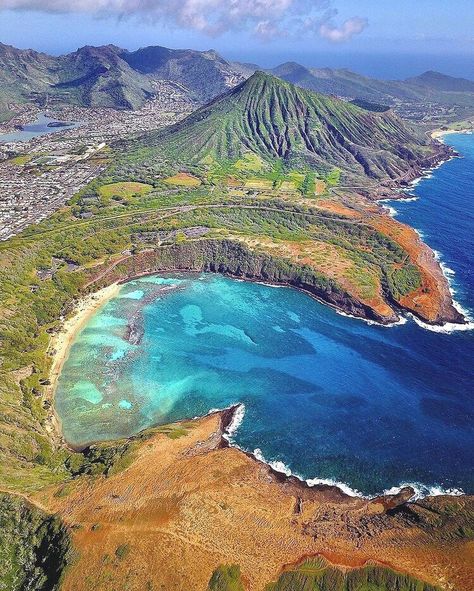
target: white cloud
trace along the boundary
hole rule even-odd
[[[269,20],[260,21],[256,24],[253,33],[259,38],[265,41],[269,41],[279,37],[287,36],[286,35],[285,31],[280,30],[277,25]]]
[[[339,27],[331,21],[329,21],[320,25],[319,30],[321,37],[333,42],[338,43],[350,40],[354,36],[359,34],[367,27],[368,23],[367,19],[358,17],[354,17],[349,19],[348,19]]]
[[[363,31],[367,24],[366,20],[359,17],[350,18],[339,27],[333,23],[336,10],[327,10],[331,5],[331,0],[0,0],[0,9],[29,10],[58,13],[88,13],[104,16],[135,17],[144,18],[154,21],[162,21],[183,28],[191,29],[212,36],[216,36],[229,31],[248,30],[263,40],[268,40],[283,36],[297,36],[303,21],[319,25],[305,28],[307,33],[318,34],[328,40],[336,42],[346,40]]]

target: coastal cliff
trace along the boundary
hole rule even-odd
[[[382,323],[388,323],[398,320],[396,315],[384,317],[346,292],[334,281],[324,276],[307,266],[302,266],[288,260],[252,251],[239,243],[225,240],[202,240],[189,242],[185,244],[166,246],[132,255],[111,268],[105,275],[101,275],[97,287],[116,282],[124,282],[141,275],[171,271],[210,272],[220,273],[235,278],[290,286],[304,291],[316,298],[348,314]]]
[[[66,483],[52,486],[33,495],[33,501],[39,501],[64,520],[80,557],[66,571],[63,590],[85,591],[93,587],[97,591],[123,587],[126,580],[129,589],[169,588],[205,590],[215,570],[224,564],[238,564],[247,590],[261,591],[272,581],[310,557],[322,556],[346,570],[370,564],[379,565],[425,581],[426,587],[416,586],[431,591],[434,586],[461,591],[470,591],[471,577],[468,558],[470,545],[469,520],[474,510],[472,497],[433,497],[414,502],[409,500],[413,491],[406,489],[395,495],[372,499],[347,496],[334,487],[311,487],[295,478],[289,478],[236,448],[228,446],[223,436],[235,412],[235,408],[197,419],[148,430],[131,439],[97,446],[87,454],[99,464],[115,459],[104,477],[92,471]]]
[[[114,282],[123,282],[140,275],[171,271],[216,272],[235,278],[290,286],[301,290],[347,314],[385,324],[396,322],[399,317],[394,310],[384,315],[378,313],[376,309],[363,302],[343,288],[335,281],[323,275],[308,265],[300,265],[290,260],[263,253],[253,251],[237,241],[205,239],[151,249],[121,259],[107,270],[98,269],[99,278],[93,285],[98,288]],[[463,316],[453,307],[448,285],[431,250],[418,240],[418,243],[410,244],[412,251],[420,257],[420,266],[424,271],[427,280],[418,288],[424,292],[420,297],[429,302],[429,315],[418,299],[414,303],[407,298],[391,302],[401,309],[405,308],[429,323],[440,324],[447,322],[463,322]],[[427,292],[426,284],[429,280],[429,288]]]

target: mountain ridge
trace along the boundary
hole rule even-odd
[[[356,73],[346,68],[318,68],[306,67],[294,62],[286,62],[266,71],[286,80],[313,91],[353,98],[385,100],[392,104],[396,99],[418,102],[426,98],[433,92],[446,93],[465,92],[474,93],[474,81],[462,78],[457,78],[437,72],[431,71],[424,72],[418,76],[400,80],[384,80],[373,78]],[[442,101],[452,102],[452,97],[441,94],[436,98]]]
[[[8,104],[23,103],[33,100],[41,105],[47,100],[60,103],[107,107],[119,109],[138,109],[153,93],[153,82],[165,80],[180,84],[191,101],[198,106],[204,104],[242,82],[261,68],[255,64],[228,61],[214,50],[172,49],[161,46],[149,46],[130,51],[111,44],[99,46],[86,45],[73,52],[55,57],[32,49],[20,49],[0,43],[0,111],[7,111]],[[289,61],[264,71],[303,88],[324,94],[340,96],[350,100],[360,99],[391,106],[401,101],[420,105],[425,101],[451,106],[460,104],[474,112],[474,82],[431,71],[403,80],[380,80],[361,75],[347,69],[313,68]]]
[[[244,76],[214,50],[205,51],[172,49],[157,46],[142,48],[132,52],[114,45],[92,46],[86,45],[73,52],[55,57],[29,49],[24,50],[0,43],[0,111],[5,110],[8,103],[20,103],[35,100],[41,103],[47,99],[72,104],[129,109],[139,108],[153,93],[153,80],[164,80],[181,83],[191,100],[197,104],[202,104],[243,80]]]

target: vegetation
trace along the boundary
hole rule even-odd
[[[193,176],[189,174],[183,173],[179,173],[164,179],[164,182],[170,185],[188,187],[199,186],[201,183],[200,179]]]
[[[208,591],[244,591],[244,587],[241,580],[240,566],[236,565],[221,565],[213,573],[208,586]]]
[[[267,585],[264,591],[437,591],[435,587],[409,576],[387,568],[373,565],[355,569],[343,570],[331,565],[324,558],[316,557],[305,561],[294,569],[285,571],[276,582]],[[237,565],[221,565],[214,572],[209,583],[208,591],[243,591],[240,569]]]
[[[12,164],[19,166],[26,164],[31,161],[34,156],[30,154],[24,154],[16,156],[9,161]]]
[[[265,591],[436,591],[435,587],[409,576],[384,567],[376,566],[368,566],[361,568],[344,571],[332,566],[321,558],[307,560],[294,570],[290,570],[282,574],[277,582],[267,585]]]
[[[190,115],[183,121],[162,131],[149,133],[142,139],[129,142],[130,158],[152,168],[158,156],[171,164],[176,162],[188,165],[211,165],[237,161],[239,171],[260,172],[260,163],[265,163],[273,168],[274,182],[279,182],[279,171],[274,168],[280,160],[288,168],[310,168],[325,177],[336,168],[343,172],[346,181],[367,184],[369,179],[379,180],[404,175],[408,170],[407,153],[412,161],[423,160],[429,152],[426,139],[408,126],[390,112],[382,113],[371,112],[347,102],[303,90],[266,74],[259,72],[228,93]],[[330,181],[337,185],[340,173],[333,172]]]
[[[125,560],[128,555],[130,551],[130,548],[128,544],[121,544],[116,548],[115,552],[115,556],[121,561]]]
[[[399,299],[400,297],[416,290],[421,284],[420,275],[416,266],[410,263],[400,268],[394,267],[387,275],[387,279],[389,291],[395,299]]]
[[[0,589],[7,591],[22,591],[26,589],[34,591],[53,591],[59,589],[64,569],[72,559],[69,535],[57,517],[48,516],[22,499],[0,493],[0,562],[2,566],[0,570]]]
[[[144,183],[130,182],[120,182],[101,186],[99,191],[100,195],[106,198],[111,198],[115,197],[122,198],[128,198],[145,194],[150,191],[153,187]]]

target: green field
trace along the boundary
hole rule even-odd
[[[23,155],[19,155],[9,160],[10,163],[19,166],[21,166],[31,161],[34,157],[34,155],[30,154],[25,154]]]
[[[280,576],[277,581],[266,585],[265,591],[440,591],[438,588],[409,576],[385,567],[375,565],[352,569],[342,569],[332,565],[322,557],[317,557],[305,560],[300,566],[286,569]],[[208,585],[208,591],[244,591],[240,568],[236,565],[222,565],[215,570]]]
[[[118,182],[116,183],[107,184],[100,187],[100,195],[106,198],[111,198],[115,196],[122,198],[126,198],[138,195],[143,195],[149,192],[153,187],[147,184],[138,182]]]
[[[201,185],[201,180],[189,174],[185,173],[178,173],[174,175],[166,178],[165,177],[164,182],[169,185],[185,187],[195,187]]]

